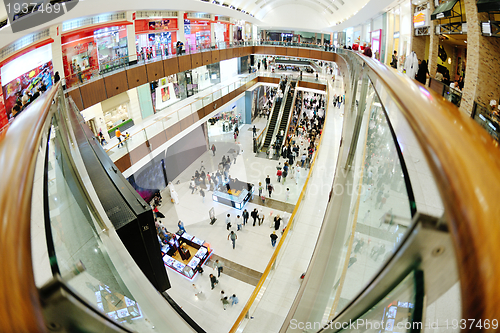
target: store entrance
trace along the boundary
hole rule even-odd
[[[197,93],[198,92],[198,88],[196,83],[194,81],[193,75],[192,71],[186,71],[185,78],[186,76],[186,89],[187,97],[189,97]]]

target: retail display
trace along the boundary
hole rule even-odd
[[[172,237],[167,244],[162,244],[161,250],[165,266],[166,266],[189,279],[193,279],[197,273],[196,267],[205,263],[213,252],[209,247],[209,245],[202,240],[185,232],[180,231],[176,234],[171,234]]]
[[[213,201],[221,203],[241,210],[245,205],[251,198],[254,192],[255,188],[254,184],[239,181],[238,179],[230,179],[214,190],[212,197]]]

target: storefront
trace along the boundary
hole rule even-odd
[[[245,96],[236,101],[231,103],[225,107],[213,117],[209,119],[207,124],[209,137],[211,137],[228,133],[233,133],[236,126],[240,127],[244,124],[245,114]]]
[[[236,20],[233,26],[233,41],[242,41],[245,33],[245,21],[240,20]]]
[[[161,19],[137,20],[135,22],[136,48],[137,53],[142,60],[171,55],[171,54],[175,53],[175,44],[177,40],[178,22],[176,18]]]
[[[38,87],[42,84],[46,85],[47,91],[52,85],[53,68],[52,59],[52,45],[49,44],[36,49],[17,58],[5,64],[1,67],[2,97],[2,103],[5,109],[5,115],[0,117],[5,124],[5,117],[10,117],[13,108],[16,103],[17,99],[22,97],[26,91],[33,95]]]
[[[214,30],[214,34],[215,42],[218,43],[223,43],[229,42],[230,30],[230,28],[231,24],[227,22],[218,21],[216,22],[215,22],[213,26]]]
[[[101,29],[80,31],[63,35],[61,39],[64,71],[66,78],[66,86],[70,87],[77,83],[82,83],[87,80],[97,73],[103,73],[128,64],[128,47],[126,25],[133,23],[128,23],[123,25],[107,27]]]
[[[190,50],[191,53],[201,48],[209,48],[211,44],[211,21],[207,20],[196,20],[184,19],[184,31],[186,43],[185,46],[186,50]]]
[[[180,100],[179,85],[178,86],[177,74],[175,74],[167,77],[163,78],[158,81],[158,86],[156,89],[156,113],[175,103]]]

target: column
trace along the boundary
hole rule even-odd
[[[388,66],[391,62],[394,49],[394,32],[395,34],[394,27],[394,14],[388,11],[387,15],[386,30],[387,28],[386,51],[386,55],[381,61],[385,62]]]
[[[61,24],[50,27],[50,36],[55,41],[51,44],[52,48],[52,60],[54,73],[59,72],[60,77],[64,79],[64,72],[62,52],[61,33],[62,35],[62,24]]]
[[[185,44],[184,24],[184,11],[178,11],[178,26],[177,37],[177,41],[181,41]]]
[[[437,64],[439,44],[439,36],[435,34],[436,30],[437,22],[435,19],[434,21],[430,21],[429,29],[430,33],[429,40],[429,59],[428,68],[430,76],[434,78],[436,74],[437,68]],[[430,15],[435,9],[435,5],[433,1],[429,1],[429,15],[428,19],[430,20]],[[425,48],[424,53],[425,55]]]
[[[426,56],[426,45],[429,38],[429,36],[415,36],[415,34],[413,26],[412,25],[411,42],[412,51],[416,53],[417,57],[420,59],[426,59],[425,54]],[[433,26],[433,21],[429,22],[430,28],[429,26],[430,34],[434,34],[435,29]],[[416,6],[412,5],[412,18],[416,10]],[[431,65],[430,62],[428,66],[429,68],[429,72],[431,72],[430,67],[431,69]],[[437,58],[435,58],[436,64],[437,67]],[[430,9],[428,14],[432,13]],[[430,20],[430,16],[428,19]]]
[[[460,108],[464,112],[471,114],[474,101],[484,106],[488,106],[491,99],[499,100],[500,94],[500,78],[498,75],[500,68],[500,57],[497,56],[500,54],[500,39],[495,37],[488,37],[482,36],[480,22],[489,20],[487,13],[477,13],[476,0],[465,0],[464,2],[468,28],[467,35],[467,65],[464,86]]]
[[[321,37],[321,45],[325,44],[324,43],[324,35],[322,32]]]
[[[130,62],[135,61],[137,61],[136,36],[135,38],[135,21],[133,18],[135,13],[136,12],[130,11],[126,13],[126,19],[129,21],[133,21],[134,23],[134,24],[126,26],[127,34],[128,51],[129,59]]]

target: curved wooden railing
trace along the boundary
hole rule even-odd
[[[406,76],[398,74],[393,70],[375,60],[360,55],[386,89],[405,117],[413,131],[425,155],[442,198],[445,210],[445,218],[449,225],[454,243],[460,280],[462,301],[462,319],[491,320],[500,318],[500,270],[498,250],[498,241],[500,237],[500,205],[498,201],[500,197],[500,153],[493,138],[476,123],[437,93],[417,83]]]
[[[2,268],[0,272],[0,331],[5,332],[43,332],[47,331],[42,313],[42,309],[34,280],[31,250],[31,201],[36,162],[42,134],[47,125],[51,105],[59,86],[57,83],[52,89],[43,94],[18,116],[14,122],[8,128],[0,142],[0,162],[2,174],[2,189],[0,193],[0,254],[0,264]]]
[[[228,333],[235,333],[250,310],[261,289],[268,277],[275,263],[288,234],[293,225],[295,217],[303,199],[316,162],[324,135],[321,135],[318,145],[317,145],[315,154],[310,166],[309,171],[302,190],[299,196],[298,200],[285,228],[285,230],[271,258],[258,283],[237,319]],[[328,114],[327,110],[325,110],[325,114],[324,127],[326,125]],[[329,96],[329,91],[327,88],[326,106],[328,106]]]

